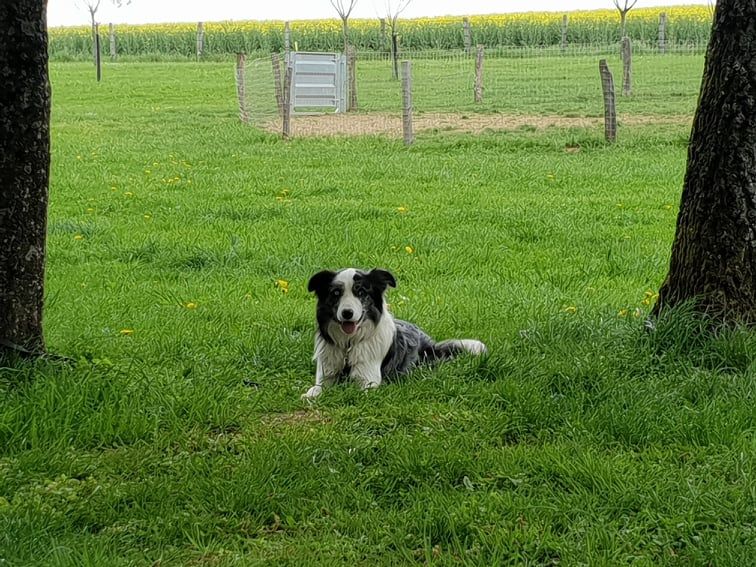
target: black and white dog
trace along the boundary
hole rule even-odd
[[[486,353],[486,346],[478,340],[464,339],[449,340],[437,343],[415,325],[393,318],[387,307],[384,295],[388,287],[396,287],[395,277],[387,270],[375,269],[368,272],[348,267],[338,272],[324,271],[317,273],[309,280],[308,291],[316,293],[318,299],[316,314],[318,328],[315,338],[316,383],[301,397],[311,399],[320,395],[323,389],[331,385],[341,376],[352,377],[362,389],[378,387],[385,378],[405,373],[418,364],[453,358],[457,354],[467,352],[477,355]]]

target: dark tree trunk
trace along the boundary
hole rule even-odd
[[[756,322],[756,0],[718,0],[707,54],[702,86],[688,150],[688,161],[669,272],[661,288],[653,315],[684,302],[693,302],[697,309],[720,321]]]
[[[1,0],[0,5],[0,354],[12,350],[37,354],[44,350],[42,323],[44,270],[50,152],[50,90],[48,75],[46,0]]]

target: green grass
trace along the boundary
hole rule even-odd
[[[422,134],[412,149],[382,138],[296,139],[287,143],[238,124],[229,65],[123,65],[107,67],[104,83],[94,84],[90,64],[53,65],[53,157],[48,248],[46,330],[49,349],[77,361],[67,365],[47,361],[0,369],[0,558],[12,565],[173,565],[438,564],[747,565],[756,562],[755,417],[756,338],[745,330],[706,335],[683,312],[659,322],[656,333],[643,332],[647,296],[665,277],[685,163],[687,127],[676,125],[623,128],[618,144],[605,146],[598,131],[556,129],[463,135]],[[400,282],[389,298],[395,315],[412,320],[437,337],[474,336],[489,344],[490,358],[456,361],[365,394],[348,385],[331,389],[312,407],[298,398],[312,383],[313,298],[305,291],[308,277],[320,269],[351,265],[388,267]]]

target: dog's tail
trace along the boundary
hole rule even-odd
[[[485,344],[479,340],[469,339],[451,339],[429,345],[423,351],[422,355],[425,361],[432,362],[451,359],[463,353],[469,353],[477,356],[487,354],[487,348]]]

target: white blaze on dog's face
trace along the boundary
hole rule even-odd
[[[363,301],[365,298],[362,290],[359,285],[355,286],[355,277],[357,270],[350,268],[342,271],[337,274],[333,281],[336,290],[340,290],[340,296],[336,306],[335,312],[336,320],[340,325],[342,330],[345,334],[350,335],[357,331],[358,325],[362,322],[364,314]]]

